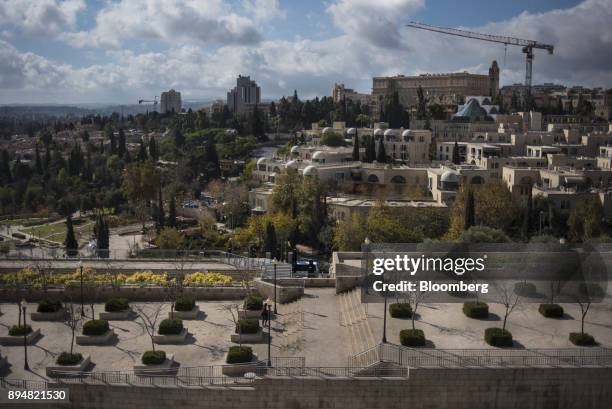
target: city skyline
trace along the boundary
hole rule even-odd
[[[10,1],[0,4],[0,99],[3,104],[51,103],[60,104],[101,103],[135,103],[140,98],[149,99],[172,87],[182,93],[184,101],[222,99],[239,74],[251,76],[262,87],[262,99],[273,99],[292,94],[295,88],[303,98],[329,95],[334,83],[340,82],[359,92],[371,93],[372,77],[405,74],[456,72],[486,73],[492,59],[500,63],[500,86],[522,82],[524,77],[524,56],[517,47],[509,47],[506,54],[502,46],[449,37],[402,27],[410,20],[538,40],[555,44],[555,54],[536,53],[534,65],[534,83],[552,82],[570,86],[576,85],[609,87],[612,82],[609,53],[603,52],[612,44],[612,31],[606,23],[612,16],[611,0],[514,2],[510,5],[492,5],[482,1],[470,2],[469,7],[445,1],[399,0],[380,2],[337,0],[325,3],[280,2],[276,0],[202,1],[177,0],[161,8],[158,0],[124,0],[112,2],[87,2],[79,0]]]

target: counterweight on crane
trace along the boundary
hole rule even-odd
[[[553,54],[554,46],[548,44],[540,43],[536,41],[505,36],[484,34],[453,28],[438,27],[426,24],[415,22],[411,22],[406,25],[409,27],[451,35],[467,38],[491,42],[504,44],[505,46],[510,45],[518,46],[522,47],[522,52],[526,54],[525,90],[523,96],[523,108],[524,112],[529,111],[529,104],[531,92],[532,80],[532,69],[534,56],[533,49],[542,49],[547,50],[549,54]]]

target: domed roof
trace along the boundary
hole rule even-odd
[[[298,166],[298,161],[296,160],[289,160],[285,165],[286,168],[297,168]]]
[[[303,176],[313,176],[317,174],[317,170],[315,166],[311,165],[310,165],[305,168],[304,167]]]
[[[356,129],[354,128],[350,128],[347,130],[347,134],[350,135],[355,135],[356,133]]]
[[[312,159],[314,160],[321,159],[325,158],[325,155],[323,151],[317,151],[312,155]]]
[[[293,153],[298,153],[299,147],[300,146],[295,145],[297,146],[293,146],[290,151],[293,155]]]
[[[257,165],[265,164],[266,158],[264,157],[262,157],[257,160]]]
[[[443,173],[441,177],[441,182],[446,182],[455,183],[459,181],[459,180],[458,176],[454,173],[452,171],[448,170]]]
[[[332,132],[332,129],[329,127],[325,127],[324,129],[323,127],[322,134],[324,135]]]
[[[384,136],[394,136],[395,134],[393,130],[392,129],[388,129],[384,131]]]
[[[402,133],[402,137],[406,137],[411,135],[411,131],[408,129],[404,130]]]
[[[382,136],[384,133],[385,132],[381,129],[379,128],[374,131],[374,136]]]

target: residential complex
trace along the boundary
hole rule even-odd
[[[249,76],[245,76],[239,75],[236,82],[236,86],[227,93],[227,105],[230,111],[239,115],[243,115],[250,109],[252,110],[254,105],[261,103],[261,89],[254,80],[251,80]]]
[[[181,102],[181,93],[172,89],[168,91],[161,93],[160,104],[160,113],[163,114],[174,112],[176,113],[181,112],[182,105]]]

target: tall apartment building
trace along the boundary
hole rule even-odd
[[[355,90],[350,88],[346,88],[344,84],[339,84],[335,83],[332,92],[332,97],[334,102],[338,103],[344,100],[350,100],[354,102],[359,102],[363,105],[368,104],[370,99],[370,95],[356,92]]]
[[[182,105],[181,100],[181,93],[172,89],[168,91],[161,93],[160,106],[160,113],[163,114],[173,112],[181,112]]]
[[[235,113],[241,115],[247,112],[250,104],[250,106],[261,103],[261,93],[260,88],[255,81],[250,79],[250,76],[245,76],[239,75],[235,87],[227,93],[227,104],[230,111]]]
[[[407,76],[401,75],[390,77],[373,77],[372,102],[373,113],[377,115],[380,108],[380,102],[397,91],[400,103],[406,107],[410,107],[416,105],[418,101],[417,92],[421,86],[425,95],[429,102],[444,105],[456,105],[462,103],[465,97],[471,95],[496,96],[499,91],[499,68],[497,62],[493,61],[487,75],[466,73],[468,72],[440,74],[423,74],[415,76]]]

